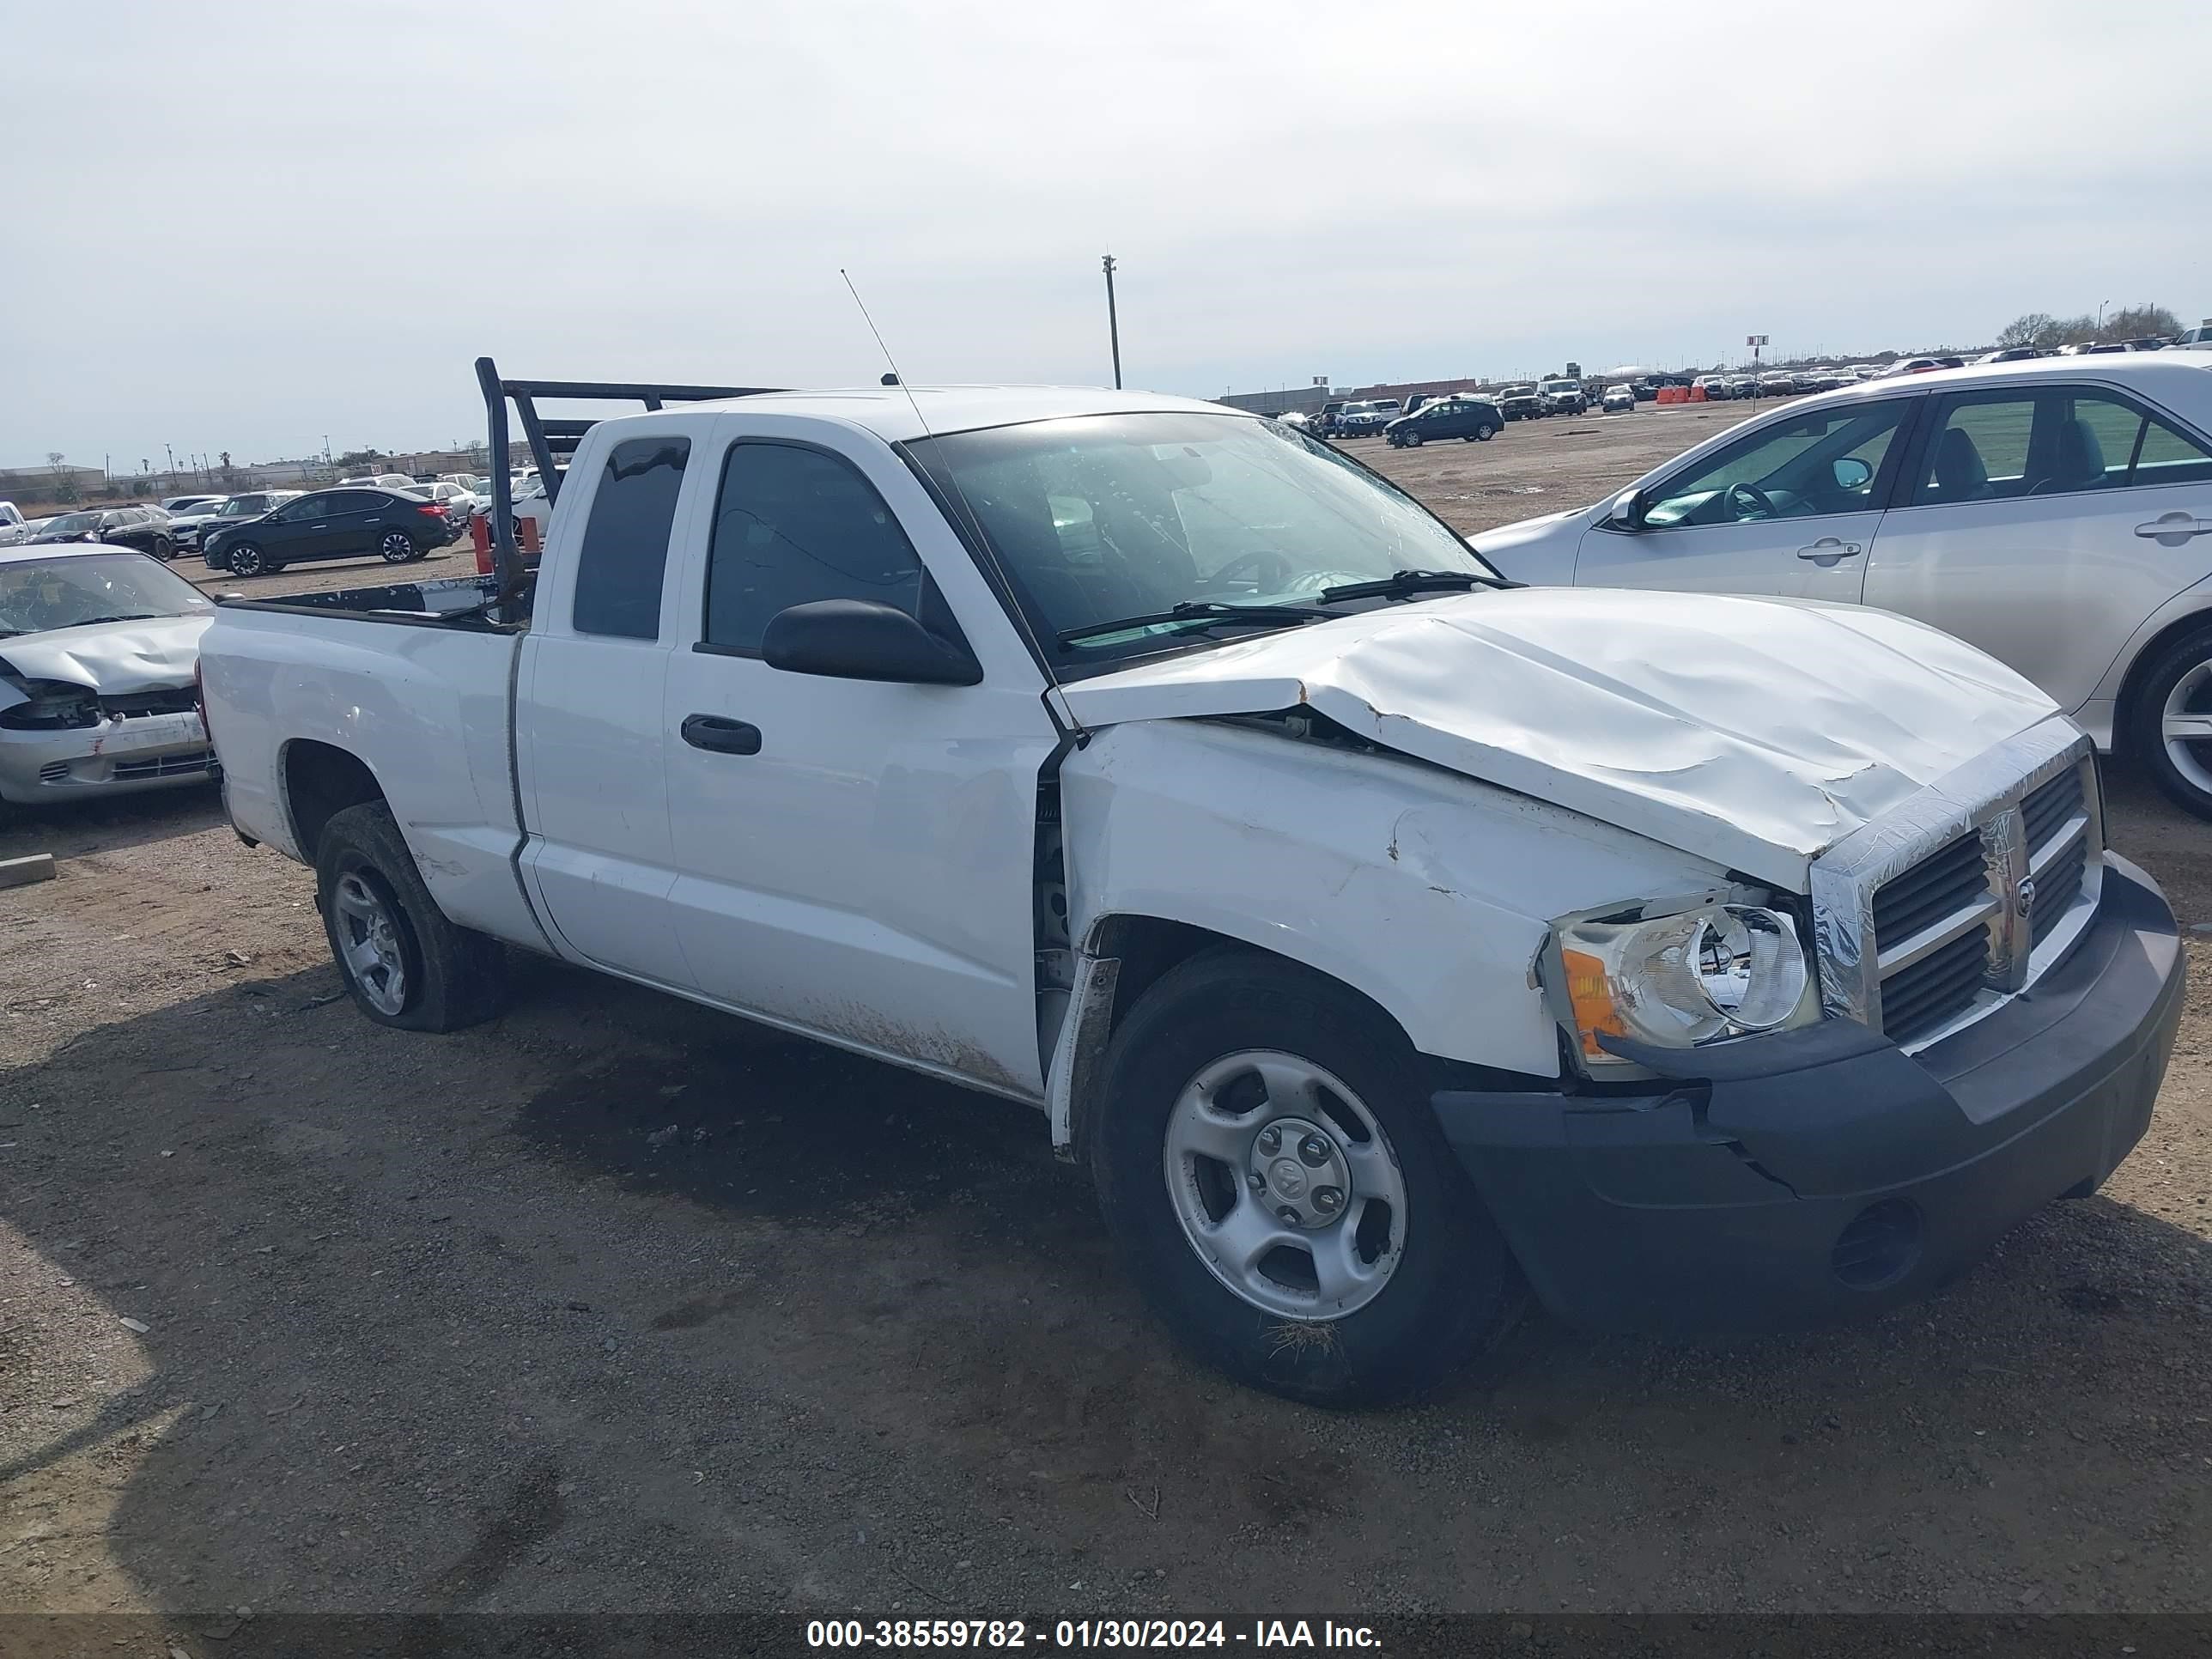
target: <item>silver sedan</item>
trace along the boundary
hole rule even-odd
[[[28,805],[101,794],[204,783],[217,775],[213,749],[195,700],[194,676],[199,638],[211,619],[213,605],[199,591],[145,554],[94,544],[0,548],[0,802]]]

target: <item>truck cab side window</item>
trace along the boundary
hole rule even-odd
[[[789,606],[825,599],[866,599],[884,603],[928,621],[923,608],[924,580],[921,561],[890,508],[862,475],[848,462],[821,451],[775,442],[741,441],[733,445],[726,459],[714,526],[706,590],[704,643],[740,654],[757,655],[769,620]]]
[[[630,440],[612,447],[593,495],[578,556],[571,623],[577,633],[647,640],[657,639],[666,561],[677,503],[690,448],[688,437],[660,436]]]

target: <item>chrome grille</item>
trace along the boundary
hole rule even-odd
[[[2065,954],[2094,904],[2101,865],[2101,829],[2089,742],[2069,721],[2054,718],[1978,757],[1834,845],[1812,865],[1814,920],[1824,1006],[1832,1013],[1867,1023],[1904,1046],[1929,1040],[1995,1006]]]
[[[1884,1034],[1901,1044],[1948,1020],[1967,1006],[1986,981],[1990,944],[1986,927],[1977,924],[1964,933],[1881,981],[1881,1002]]]
[[[1991,893],[1988,851],[1983,835],[1971,830],[1882,884],[1875,893],[1872,907],[1873,933],[1880,965],[1880,1001],[1885,1033],[1899,1042],[1942,1024],[1970,1004],[1987,978],[1990,942],[1989,923],[2000,907]]]
[[[1874,922],[1877,939],[1886,943],[1905,941],[1988,896],[1988,884],[1984,851],[1979,836],[1969,833],[1885,884],[1875,894]]]
[[[2029,919],[2031,949],[2042,944],[2069,911],[2081,893],[2088,863],[2088,814],[2081,769],[2076,767],[2033,790],[2022,803],[2022,823],[2033,890]]]

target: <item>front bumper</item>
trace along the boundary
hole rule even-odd
[[[182,713],[106,720],[95,726],[32,731],[0,729],[0,800],[27,805],[207,783],[221,776],[211,745],[198,714]]]
[[[2181,1015],[2184,968],[2176,922],[2155,884],[2129,862],[2111,857],[2097,912],[2070,955],[2003,1007],[1912,1056],[1849,1020],[1680,1054],[1684,1073],[1634,1097],[1443,1092],[1433,1097],[1439,1121],[1547,1307],[1571,1324],[1607,1331],[1768,1328],[1815,1324],[1875,1311],[1931,1292],[1979,1260],[2002,1234],[2051,1198],[2094,1190],[2145,1133]]]

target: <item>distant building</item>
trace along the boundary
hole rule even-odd
[[[0,469],[0,500],[12,501],[20,507],[34,502],[64,502],[99,495],[106,487],[106,476],[100,468],[65,465]]]

